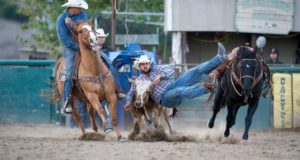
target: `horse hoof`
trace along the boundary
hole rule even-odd
[[[120,135],[118,138],[118,142],[124,142],[128,141],[126,138]]]
[[[248,144],[248,141],[243,139],[241,140],[240,140],[239,144],[245,145]]]
[[[225,144],[229,142],[229,137],[223,137],[221,140],[221,144]]]
[[[213,124],[210,120],[207,124],[208,128],[213,128],[214,126],[214,122]]]
[[[105,128],[104,131],[105,135],[106,134],[113,132],[113,129],[111,128]]]

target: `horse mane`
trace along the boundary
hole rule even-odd
[[[255,47],[253,51],[248,47],[242,46],[240,46],[237,52],[237,54],[234,58],[234,60],[238,61],[242,59],[255,59],[257,54],[257,51]]]

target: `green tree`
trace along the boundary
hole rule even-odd
[[[10,1],[4,0],[0,0],[0,17],[4,18],[5,19],[14,20],[20,22],[26,22],[28,19],[28,17],[24,15],[17,12],[17,10],[19,6],[17,4]]]
[[[32,38],[35,43],[29,44],[28,40],[21,37],[17,37],[21,42],[30,45],[30,46],[34,52],[38,48],[44,49],[48,51],[53,55],[57,55],[62,54],[58,46],[62,45],[61,44],[58,39],[56,32],[56,18],[63,12],[63,8],[60,6],[68,0],[19,0],[18,4],[23,6],[19,8],[19,12],[23,15],[28,16],[28,22],[22,25],[22,29],[26,30],[30,29],[34,29],[36,32],[32,34]],[[127,11],[136,11],[141,12],[146,11],[153,12],[163,12],[163,0],[118,0],[118,11],[125,11],[127,5]],[[86,11],[89,17],[93,16],[96,11],[111,11],[111,0],[86,0],[89,5],[89,9]],[[103,20],[106,26],[110,26],[110,19],[105,21]],[[122,20],[119,20],[118,25],[122,24]],[[137,17],[134,21],[139,21]],[[159,18],[155,21],[161,21]],[[142,22],[146,20],[141,20]],[[120,27],[125,27],[121,25]]]

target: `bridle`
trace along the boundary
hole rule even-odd
[[[92,33],[96,34],[95,30],[91,30],[84,28],[80,28],[79,32],[78,30],[78,35],[76,35],[72,29],[67,25],[75,40],[76,40],[78,44],[80,36],[83,36],[81,40],[82,40],[86,48],[88,48],[96,61],[98,69],[101,65],[105,65],[103,61],[97,61],[97,56],[98,52],[94,51],[92,48],[91,44],[86,40],[90,34],[90,32],[94,32]],[[107,77],[112,75],[110,71],[108,70],[107,72],[103,74],[99,74],[99,75],[95,77],[91,76],[78,77],[78,81],[85,81],[89,82],[102,84],[103,82]],[[82,30],[86,30],[85,32]]]
[[[230,75],[230,80],[233,87],[236,93],[240,96],[242,96],[242,91],[239,92],[236,87],[235,83],[237,83],[242,89],[243,91],[243,86],[242,79],[244,78],[248,78],[252,79],[252,82],[251,89],[253,89],[263,77],[263,74],[262,63],[258,58],[248,59],[244,58],[246,59],[242,59],[237,63],[233,63],[231,68]],[[237,66],[244,61],[255,61],[256,64],[254,72],[254,75],[248,75],[250,74],[242,75],[240,70],[239,75],[238,77],[235,71],[236,67]],[[260,69],[260,73],[257,78],[256,76],[256,73],[258,68],[258,64],[261,68]]]

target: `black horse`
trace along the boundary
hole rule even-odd
[[[241,106],[248,104],[247,115],[245,119],[245,128],[242,140],[239,142],[243,144],[247,143],[248,137],[248,132],[252,122],[252,118],[257,108],[262,90],[264,80],[263,65],[262,59],[259,57],[257,55],[256,49],[251,48],[242,46],[239,49],[235,58],[231,62],[230,67],[226,70],[224,74],[219,80],[217,90],[214,99],[213,110],[213,114],[208,124],[208,128],[213,128],[215,119],[217,114],[223,107],[227,106],[228,112],[226,120],[227,121],[226,128],[224,134],[224,138],[222,139],[222,143],[226,143],[230,134],[230,129],[235,123],[236,116],[238,111]]]

